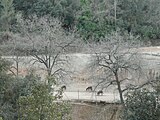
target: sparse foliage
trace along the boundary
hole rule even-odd
[[[30,44],[30,49],[21,49],[24,53],[30,55],[32,58],[30,62],[34,65],[35,64],[40,64],[43,66],[39,69],[43,69],[49,77],[54,77],[55,79],[63,77],[63,75],[67,72],[64,68],[68,63],[67,57],[65,54],[72,52],[76,49],[75,44],[78,38],[75,37],[74,34],[67,33],[62,29],[61,24],[57,19],[54,19],[49,17],[45,17],[39,18],[35,16],[33,16],[29,19],[25,20],[20,18],[18,19],[20,27],[22,28],[21,33],[22,31],[21,35],[22,35],[26,44],[26,45]],[[21,40],[20,45],[24,44]],[[48,82],[50,85],[49,81]]]
[[[105,41],[108,41],[106,42],[102,42],[100,46],[102,48],[96,51],[95,49],[96,58],[95,61],[94,65],[95,63],[96,74],[97,72],[100,74],[98,79],[99,79],[99,81],[98,85],[102,85],[104,89],[106,86],[106,88],[112,85],[116,86],[120,96],[120,100],[123,105],[124,103],[123,93],[132,86],[134,80],[138,79],[138,76],[134,76],[133,72],[134,73],[139,73],[140,69],[139,61],[136,52],[131,48],[136,45],[129,40],[131,39],[135,39],[134,37],[130,36],[126,37],[126,38],[121,36],[117,33],[116,33],[111,36],[107,36]]]

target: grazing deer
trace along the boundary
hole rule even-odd
[[[90,86],[86,88],[86,91],[92,91],[92,86]]]
[[[66,90],[66,86],[64,85],[62,86],[61,87],[62,92],[63,91]]]
[[[101,90],[100,89],[97,93],[98,97],[100,95],[103,95],[103,91]]]

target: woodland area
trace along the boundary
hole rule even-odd
[[[54,86],[58,85],[63,78],[71,73],[66,67],[69,63],[68,54],[78,53],[89,54],[93,56],[94,58],[87,70],[88,71],[92,70],[92,80],[98,80],[99,82],[96,86],[102,86],[105,88],[116,86],[120,100],[116,102],[121,105],[123,108],[120,115],[120,120],[156,120],[160,119],[160,76],[159,72],[155,73],[155,71],[145,72],[142,67],[143,62],[137,51],[139,47],[155,45],[156,46],[160,45],[160,0],[0,0],[0,120],[71,120],[72,106],[70,102],[61,100],[62,94],[66,88],[66,86],[60,87],[56,94],[52,94],[55,90]],[[20,76],[20,66],[27,61],[20,60],[24,57],[32,59],[28,62],[32,66],[36,65],[43,66],[42,70],[44,75],[41,74],[37,75],[35,69],[30,69],[25,76]],[[90,120],[107,120],[103,118],[99,119],[96,116],[92,116]],[[135,81],[142,80],[146,81],[141,84],[134,84]],[[5,59],[8,57],[13,57],[11,59]],[[129,77],[125,74],[123,73],[129,73]],[[97,114],[101,117],[101,112]],[[152,87],[152,91],[148,89]]]
[[[21,14],[24,19],[27,19],[34,15],[37,15],[37,17],[50,16],[59,19],[62,23],[62,28],[66,31],[70,32],[75,30],[82,36],[84,41],[92,42],[94,41],[98,42],[102,36],[103,38],[107,34],[109,34],[114,31],[120,31],[122,34],[131,33],[134,35],[138,35],[141,37],[142,41],[155,43],[155,41],[160,38],[160,20],[159,22],[160,14],[160,7],[159,9],[160,1],[158,0],[142,0],[144,1],[138,0],[98,0],[100,1],[94,0],[25,0],[27,1],[19,0],[1,0],[0,13],[0,21],[1,27],[0,26],[1,36],[3,36],[3,32],[9,31],[14,33],[18,32],[18,28],[16,27],[17,21],[17,15]]]

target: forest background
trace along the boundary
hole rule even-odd
[[[62,23],[62,26],[65,31],[77,31],[83,39],[85,41],[93,42],[97,42],[103,37],[107,34],[109,34],[115,31],[120,31],[122,34],[131,33],[134,35],[139,35],[142,41],[143,41],[148,45],[155,45],[160,37],[160,12],[159,8],[160,2],[159,0],[113,0],[58,0],[24,0],[26,1],[20,0],[1,0],[0,5],[0,20],[1,42],[7,35],[8,31],[15,33],[19,31],[16,27],[17,14],[21,14],[25,20],[33,15],[37,15],[38,17],[49,16],[59,19]]]

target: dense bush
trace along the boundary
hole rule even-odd
[[[50,94],[49,95],[48,86],[46,85],[40,84],[36,86],[35,86],[31,93],[33,94],[26,96],[24,96],[20,97],[19,102],[20,111],[19,112],[19,118],[23,119],[32,120],[61,120],[65,119],[66,120],[70,120],[69,111],[70,108],[69,105],[64,102],[56,102],[56,97],[55,97]]]
[[[159,120],[160,118],[160,102],[159,104],[157,100],[157,96],[156,92],[151,92],[145,89],[141,89],[143,90],[136,90],[132,92],[127,93],[127,98],[125,103],[125,107],[124,114],[123,116],[125,120]]]

